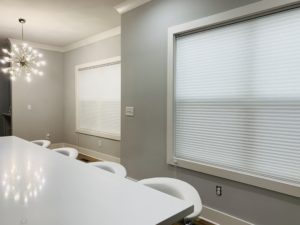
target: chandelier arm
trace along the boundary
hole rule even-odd
[[[40,59],[43,55],[41,54],[30,46],[25,43],[19,45],[13,44],[11,52],[4,49],[2,51],[8,55],[8,57],[5,55],[1,61],[4,64],[8,63],[10,65],[7,67],[2,69],[3,73],[10,74],[10,79],[15,80],[18,75],[18,77],[25,76],[27,81],[30,82],[31,80],[31,76],[37,74],[41,76],[43,75],[43,72],[39,70],[39,66],[44,66],[46,63]],[[21,27],[22,43],[24,40],[24,24],[26,20],[20,17],[19,22],[21,23]]]

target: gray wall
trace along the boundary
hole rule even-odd
[[[15,135],[28,140],[39,139],[45,139],[47,133],[50,133],[50,138],[51,142],[63,142],[63,71],[63,53],[41,50],[40,51],[44,56],[44,60],[48,63],[43,69],[45,75],[41,77],[38,76],[34,76],[30,84],[24,78],[18,78],[16,81],[12,82],[12,96],[13,128],[13,135]],[[28,110],[27,105],[31,105],[32,109]]]
[[[75,87],[75,66],[81,64],[99,60],[117,56],[120,56],[120,36],[116,36],[111,38],[102,40],[94,44],[90,45],[68,52],[64,54],[64,122],[64,142],[77,145],[87,148],[103,153],[115,156],[120,158],[120,142],[113,140],[87,135],[79,134],[75,132]],[[100,148],[97,144],[100,139],[102,141],[102,145]]]
[[[272,225],[298,225],[300,220],[300,199],[284,195],[270,191],[192,171],[173,167],[166,165],[166,123],[167,83],[167,27],[210,15],[246,4],[255,1],[247,0],[154,0],[149,3],[122,15],[122,37],[121,41],[122,55],[122,112],[126,106],[135,106],[135,117],[126,117],[122,114],[121,162],[127,167],[129,176],[138,179],[159,176],[177,177],[190,183],[196,187],[200,194],[205,205],[257,224]],[[215,185],[223,185],[223,196],[218,198],[215,194]]]
[[[3,113],[7,113],[9,112],[11,97],[11,92],[9,75],[3,73],[1,69],[4,67],[7,67],[7,65],[4,65],[0,64],[0,136],[3,136],[4,134],[4,128],[3,119],[1,115]],[[9,44],[8,40],[1,40],[0,43],[0,58],[4,57],[1,49],[4,48],[9,49]]]
[[[73,144],[117,157],[120,157],[120,141],[117,141],[93,136],[75,133],[75,67],[76,65],[108,58],[116,56],[120,56],[120,36],[116,36],[111,38],[100,41],[94,44],[83,47],[64,53],[41,50],[48,65],[43,68],[45,75],[42,77],[33,77],[31,84],[22,79],[17,79],[13,84],[12,90],[13,130],[13,135],[19,136],[28,140],[39,139],[45,139],[47,133],[50,133],[50,139],[52,143],[66,143]],[[101,147],[97,146],[99,140],[103,141]],[[33,106],[31,110],[26,107],[29,105]]]

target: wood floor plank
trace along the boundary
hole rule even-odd
[[[99,161],[99,160],[89,156],[85,155],[81,153],[80,152],[77,158],[79,160],[87,163],[92,162],[94,162]]]
[[[211,223],[207,221],[206,221],[203,219],[198,219],[194,221],[193,224],[196,225],[215,225]],[[175,225],[185,225],[182,223],[175,223],[177,224],[172,224]]]

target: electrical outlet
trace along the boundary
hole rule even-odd
[[[100,140],[98,140],[98,147],[102,147],[102,141]]]
[[[49,140],[50,140],[50,135],[51,137],[50,133],[47,133],[46,135],[46,139]]]
[[[222,186],[218,186],[217,184],[216,189],[216,195],[218,196],[222,196]]]

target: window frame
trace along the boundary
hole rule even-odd
[[[215,176],[220,177],[258,187],[267,189],[278,192],[297,197],[300,197],[300,185],[266,177],[228,169],[192,161],[175,157],[174,146],[174,105],[174,89],[175,83],[174,81],[176,49],[176,37],[187,34],[216,28],[260,17],[294,8],[300,8],[300,0],[280,0],[274,1],[264,0],[259,2],[203,18],[182,24],[169,27],[168,32],[168,54],[167,77],[167,160],[167,164],[184,168]]]
[[[99,137],[120,141],[121,139],[121,133],[120,135],[116,135],[111,133],[95,131],[95,130],[84,129],[79,127],[79,96],[78,83],[79,71],[86,68],[92,67],[96,67],[108,64],[116,64],[120,63],[121,65],[121,59],[120,55],[115,57],[109,58],[103,60],[95,61],[83,64],[77,65],[75,67],[75,94],[76,114],[76,127],[75,132],[78,133],[94,136]],[[121,112],[121,107],[120,110]]]

